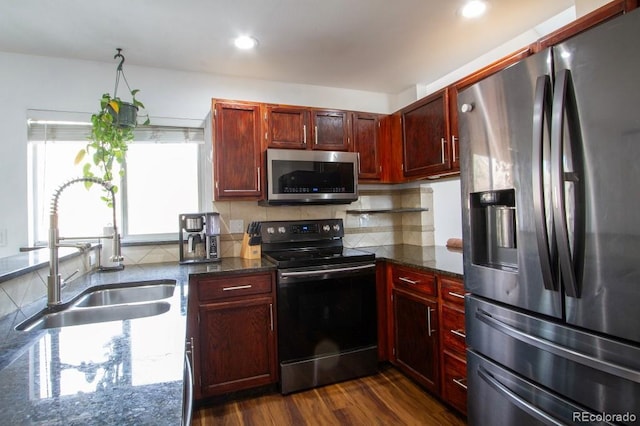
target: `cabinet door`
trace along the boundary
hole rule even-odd
[[[403,122],[403,171],[405,177],[423,177],[449,170],[451,166],[451,160],[448,152],[449,148],[448,133],[448,102],[447,91],[443,90],[405,109],[402,114]]]
[[[352,120],[353,130],[354,151],[359,153],[359,179],[370,180],[380,180],[382,168],[381,162],[379,142],[380,124],[379,116],[375,114],[354,113]]]
[[[312,148],[318,150],[327,150],[348,151],[350,139],[349,122],[348,114],[346,111],[328,110],[312,110],[313,140]]]
[[[200,389],[203,397],[272,383],[277,380],[276,366],[273,299],[269,297],[211,304],[199,305],[199,338],[196,347],[200,355]]]
[[[398,289],[394,289],[393,294],[395,329],[395,359],[397,364],[408,374],[428,389],[437,394],[439,390],[438,336],[437,303],[432,301]]]
[[[448,105],[449,131],[449,135],[451,162],[451,171],[460,170],[460,149],[459,144],[457,100],[457,88],[453,87],[448,87]]]
[[[215,200],[230,200],[237,199],[253,200],[261,198],[261,188],[260,109],[260,104],[218,102],[214,100],[213,109],[213,117],[214,139],[213,143],[214,155]]]
[[[267,116],[268,128],[266,135],[267,142],[267,146],[271,148],[302,149],[306,149],[307,145],[307,141],[311,134],[308,109],[290,107],[268,106],[266,112]]]

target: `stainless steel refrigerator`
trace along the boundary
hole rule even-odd
[[[460,131],[465,285],[468,356],[468,420],[470,425],[504,425],[606,423],[640,423],[640,9],[600,25],[526,59],[460,92],[458,99]]]

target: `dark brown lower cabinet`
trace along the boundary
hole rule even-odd
[[[445,276],[438,276],[439,290],[439,302],[441,322],[441,351],[442,371],[441,398],[455,409],[466,415],[467,409],[466,340],[465,321],[465,310],[464,301],[465,293],[463,281],[459,279]]]
[[[437,302],[421,295],[399,289],[393,289],[394,333],[395,337],[393,361],[405,373],[434,393],[439,395],[439,374],[438,319]]]
[[[465,415],[467,411],[466,362],[466,358],[461,358],[459,354],[443,351],[443,376],[442,399]]]
[[[194,367],[194,393],[196,400],[229,392],[261,386],[277,382],[278,378],[277,371],[275,304],[273,277],[271,273],[226,276],[222,275],[201,276],[191,279],[189,299],[190,307],[189,336],[193,345]]]

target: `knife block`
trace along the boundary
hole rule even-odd
[[[248,233],[244,233],[240,254],[240,257],[246,259],[257,259],[261,258],[261,244],[253,245],[249,245],[250,237]]]

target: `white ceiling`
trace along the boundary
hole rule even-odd
[[[396,94],[416,84],[432,82],[574,5],[574,0],[490,0],[486,17],[472,21],[464,21],[456,12],[464,0],[133,0],[54,0],[24,1],[2,0],[0,11],[0,51],[117,63],[113,59],[116,47],[122,47],[127,64],[234,76]],[[239,52],[232,47],[232,38],[243,33],[253,34],[259,41],[259,47],[251,52]]]

